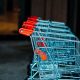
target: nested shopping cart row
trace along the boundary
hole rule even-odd
[[[73,73],[74,71],[76,75],[80,71],[79,67],[80,65],[79,61],[78,63],[76,59],[78,55],[79,58],[79,56],[76,50],[76,44],[75,40],[77,40],[76,36],[75,35],[71,33],[70,29],[66,26],[64,26],[66,25],[62,26],[58,24],[58,26],[54,24],[54,25],[49,22],[48,24],[44,23],[42,25],[42,21],[40,25],[40,22],[39,22],[35,29],[35,30],[31,37],[33,42],[34,48],[35,49],[37,48],[41,50],[46,53],[48,57],[46,61],[42,61],[38,55],[34,54],[34,59],[35,59],[33,63],[35,63],[36,62],[38,66],[39,67],[37,67],[39,71],[38,71],[37,75],[38,74],[40,80],[47,80],[51,79],[49,80],[53,79],[52,80],[56,79],[56,80],[62,77],[69,77],[74,78],[79,78],[79,76],[77,77],[74,76]],[[36,44],[40,42],[41,43],[44,43],[45,44],[44,47],[43,47],[39,45]],[[69,74],[71,76],[66,76]],[[42,39],[43,38],[45,39]]]
[[[33,61],[31,65],[31,74],[28,80],[57,80],[61,79],[62,80],[62,78],[65,79],[69,79],[67,80],[71,79],[78,80],[80,79],[80,53],[79,55],[80,51],[80,42],[76,36],[72,33],[69,27],[64,24],[66,23],[52,21],[46,20],[37,19],[37,21],[35,25],[35,28],[32,30],[34,30],[31,36],[30,35],[31,40],[34,53],[34,56]],[[41,59],[44,58],[45,55],[46,57],[45,59]],[[40,55],[41,50],[42,52]],[[38,53],[39,51],[39,55]],[[35,51],[36,50],[38,51]]]

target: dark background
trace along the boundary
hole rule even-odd
[[[74,32],[76,36],[80,39],[80,29],[79,31],[80,24],[79,20],[80,18],[80,0],[0,0],[0,80],[24,80],[24,79],[29,73],[30,72],[29,65],[32,61],[33,56],[33,52],[32,50],[30,38],[19,34],[18,31],[19,28],[21,28],[23,22],[30,16],[38,16],[43,18],[44,19],[48,19],[57,21],[61,22],[65,22],[67,26],[69,26],[71,28],[72,32]]]
[[[18,19],[17,23],[16,21],[17,25],[16,27],[20,28],[24,20],[25,21],[29,16],[33,15],[41,17],[44,19],[49,19],[62,22],[65,22],[67,26],[68,25],[70,27],[73,32],[75,32],[75,36],[76,34],[80,39],[79,33],[80,35],[79,26],[80,26],[79,19],[80,15],[79,12],[80,14],[79,8],[80,10],[80,1],[78,0],[0,0],[0,15],[3,14],[10,13],[8,12],[13,12],[14,10],[15,8],[16,10],[17,11],[13,13],[17,13],[18,15]]]

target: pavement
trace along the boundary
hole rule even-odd
[[[30,41],[25,41],[27,40],[23,41],[0,41],[0,80],[24,80],[27,75],[28,68],[27,67],[30,63],[31,62],[33,53]]]

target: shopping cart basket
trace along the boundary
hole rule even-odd
[[[52,21],[46,20],[41,20],[40,18],[36,17],[32,17],[30,18],[24,23],[23,28],[22,27],[19,31],[20,33],[25,35],[30,36],[31,40],[34,53],[34,57],[33,61],[31,65],[31,74],[29,78],[27,79],[30,80],[63,80],[65,79],[80,80],[80,42],[76,36],[72,33],[69,27],[64,24],[66,23]]]

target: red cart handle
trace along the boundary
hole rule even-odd
[[[20,28],[19,31],[19,33],[26,36],[29,36],[35,31],[33,30],[23,28]]]

